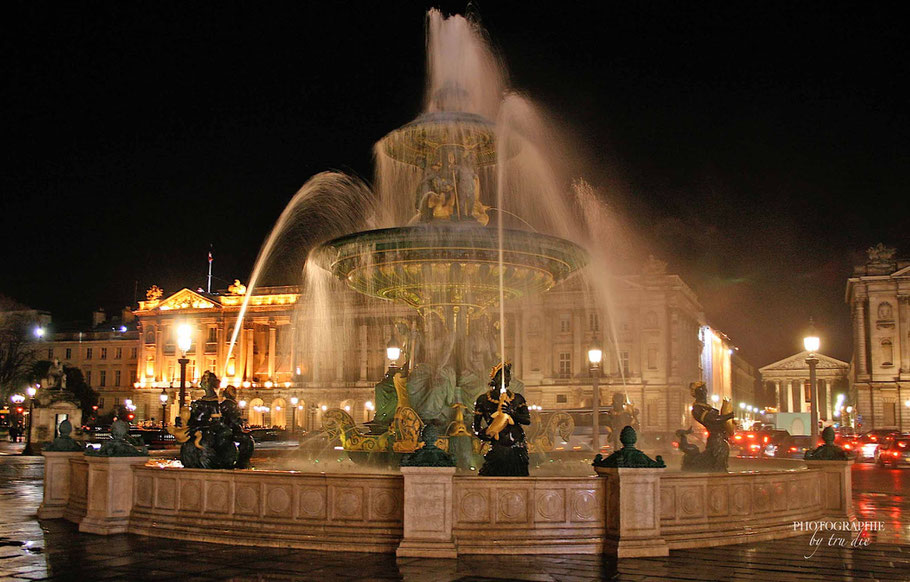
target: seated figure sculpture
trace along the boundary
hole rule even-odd
[[[836,434],[833,427],[829,426],[822,431],[822,439],[824,443],[815,449],[806,451],[804,455],[804,460],[841,461],[848,461],[849,457],[844,449],[834,444]]]
[[[250,433],[243,428],[242,413],[236,399],[236,389],[233,385],[229,385],[222,392],[222,399],[220,406],[222,417],[222,422],[232,430],[233,442],[238,446],[238,458],[233,468],[242,469],[248,468],[254,449],[254,441]]]
[[[529,457],[524,430],[521,425],[530,425],[530,412],[523,396],[508,390],[511,379],[511,363],[500,364],[493,368],[489,385],[491,389],[477,397],[474,408],[473,427],[475,436],[489,444],[490,449],[484,457],[484,463],[479,472],[480,476],[528,476]]]
[[[732,432],[732,420],[734,413],[728,401],[724,401],[724,411],[720,411],[712,407],[708,402],[706,385],[702,382],[695,382],[690,385],[690,392],[696,398],[692,406],[692,416],[699,423],[705,427],[709,433],[704,451],[699,451],[698,447],[687,442],[686,435],[692,432],[691,426],[687,431],[677,431],[679,448],[684,454],[682,469],[686,471],[717,472],[724,472],[728,470],[729,453],[730,449],[727,438]]]
[[[205,371],[199,385],[205,390],[205,395],[200,399],[193,401],[190,406],[189,417],[186,423],[185,440],[181,447],[180,457],[184,467],[191,468],[220,469],[235,469],[239,455],[238,447],[235,443],[232,428],[224,422],[221,404],[215,391],[220,382],[212,371]]]

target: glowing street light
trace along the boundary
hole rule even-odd
[[[29,398],[29,415],[27,425],[27,433],[26,444],[22,452],[22,455],[33,455],[31,444],[33,411],[35,396],[37,392],[37,388],[34,386],[27,386],[26,391]]]
[[[397,367],[396,363],[401,355],[401,349],[396,337],[396,335],[393,330],[392,336],[389,341],[386,348],[387,357],[390,363],[389,364],[390,369],[393,369]]]
[[[161,425],[163,429],[166,425],[166,419],[167,415],[166,410],[166,405],[169,397],[167,393],[165,388],[162,388],[161,395],[160,393],[159,397],[162,407]]]
[[[599,378],[603,353],[600,342],[595,335],[588,350],[588,357],[589,367],[592,378],[592,449],[595,454],[600,451],[600,430],[599,426],[600,402],[600,397]]]
[[[36,338],[42,338],[45,336],[46,332],[45,328],[39,326],[34,329],[33,332]]]
[[[814,326],[814,322],[810,317],[810,324],[809,329],[804,339],[804,347],[809,354],[805,362],[809,365],[810,377],[810,435],[812,438],[812,442],[816,442],[818,435],[818,424],[816,368],[819,361],[815,353],[820,349],[820,340]]]

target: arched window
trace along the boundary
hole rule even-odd
[[[288,415],[286,400],[282,398],[277,398],[272,401],[271,408],[271,426],[275,427],[286,428]]]
[[[893,365],[893,347],[892,343],[890,339],[883,339],[881,343],[882,353],[882,366],[889,366]]]

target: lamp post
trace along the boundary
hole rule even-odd
[[[165,388],[163,388],[159,397],[162,407],[162,411],[161,424],[163,430],[166,425],[167,412],[166,411],[166,404],[169,398]]]
[[[189,324],[183,323],[177,326],[177,344],[182,353],[182,357],[177,360],[180,366],[180,378],[179,409],[182,410],[185,404],[186,390],[186,368],[189,360],[186,356],[191,346],[191,341],[192,329]]]
[[[815,330],[814,323],[810,318],[810,325],[808,333],[804,338],[804,347],[809,353],[806,362],[809,366],[810,378],[809,376],[810,388],[810,435],[814,446],[815,441],[818,436],[818,418],[816,380],[816,367],[819,361],[816,354],[820,347],[820,340]]]
[[[397,368],[397,361],[400,357],[401,353],[401,349],[394,332],[386,348],[387,356],[389,363],[389,370],[392,371]]]
[[[596,335],[588,351],[588,358],[592,380],[592,450],[596,455],[600,450],[600,434],[599,421],[600,405],[599,378],[603,353]]]
[[[22,452],[22,455],[33,455],[31,444],[32,435],[33,417],[34,401],[37,390],[35,386],[30,386],[26,389],[29,399],[29,405],[26,440],[26,444]]]
[[[297,412],[297,408],[299,400],[296,396],[290,398],[291,407],[292,413],[291,428],[292,434],[296,433],[297,427],[297,422],[296,418]]]

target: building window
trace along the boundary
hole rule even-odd
[[[558,377],[562,379],[567,379],[571,377],[572,368],[571,361],[571,352],[560,352],[558,358]]]
[[[207,338],[207,343],[217,343],[217,327],[209,327],[207,333],[208,333]]]
[[[72,352],[71,348],[66,348],[65,351],[65,358],[66,360],[70,360],[72,356]]]
[[[107,349],[106,347],[102,347],[101,349],[100,347],[100,359],[104,360],[107,359]]]
[[[85,372],[85,380],[87,385],[91,386],[92,380],[92,372],[93,371],[89,370]]]
[[[656,347],[652,346],[649,346],[647,352],[647,364],[649,369],[657,369],[657,356],[658,352]]]
[[[91,360],[93,356],[93,348],[86,348],[86,354],[85,359],[87,360]]]
[[[130,353],[130,359],[134,360],[137,359],[137,349],[136,347],[132,347]]]
[[[121,371],[119,370],[115,370],[114,375],[114,386],[119,387],[121,386]]]
[[[99,399],[99,404],[98,402],[99,409],[103,409],[104,407],[104,398],[102,397],[100,398]]]
[[[599,317],[597,313],[589,313],[589,331],[595,332],[599,331]]]
[[[105,387],[106,385],[106,371],[104,370],[100,370],[99,373],[99,387]]]
[[[882,366],[893,366],[893,347],[892,343],[890,339],[885,339],[881,341],[882,353]]]
[[[118,346],[115,350],[114,358],[120,360],[118,359],[122,359],[122,348]]]
[[[619,351],[618,372],[625,377],[630,377],[630,357],[628,351]]]
[[[217,362],[216,358],[207,358],[207,367],[206,369],[213,372],[213,373],[216,372]]]
[[[557,394],[556,397],[556,402],[559,403],[567,403],[567,395],[565,394]]]
[[[148,331],[145,336],[145,343],[148,344],[154,344],[155,342],[155,335],[154,331]]]
[[[49,360],[53,360],[54,356],[54,353],[53,348],[48,348],[47,353],[48,358]]]
[[[559,328],[561,333],[567,333],[571,331],[571,316],[568,314],[564,314],[560,316],[560,326]]]
[[[889,426],[896,425],[896,401],[884,401],[883,404],[883,426]]]

